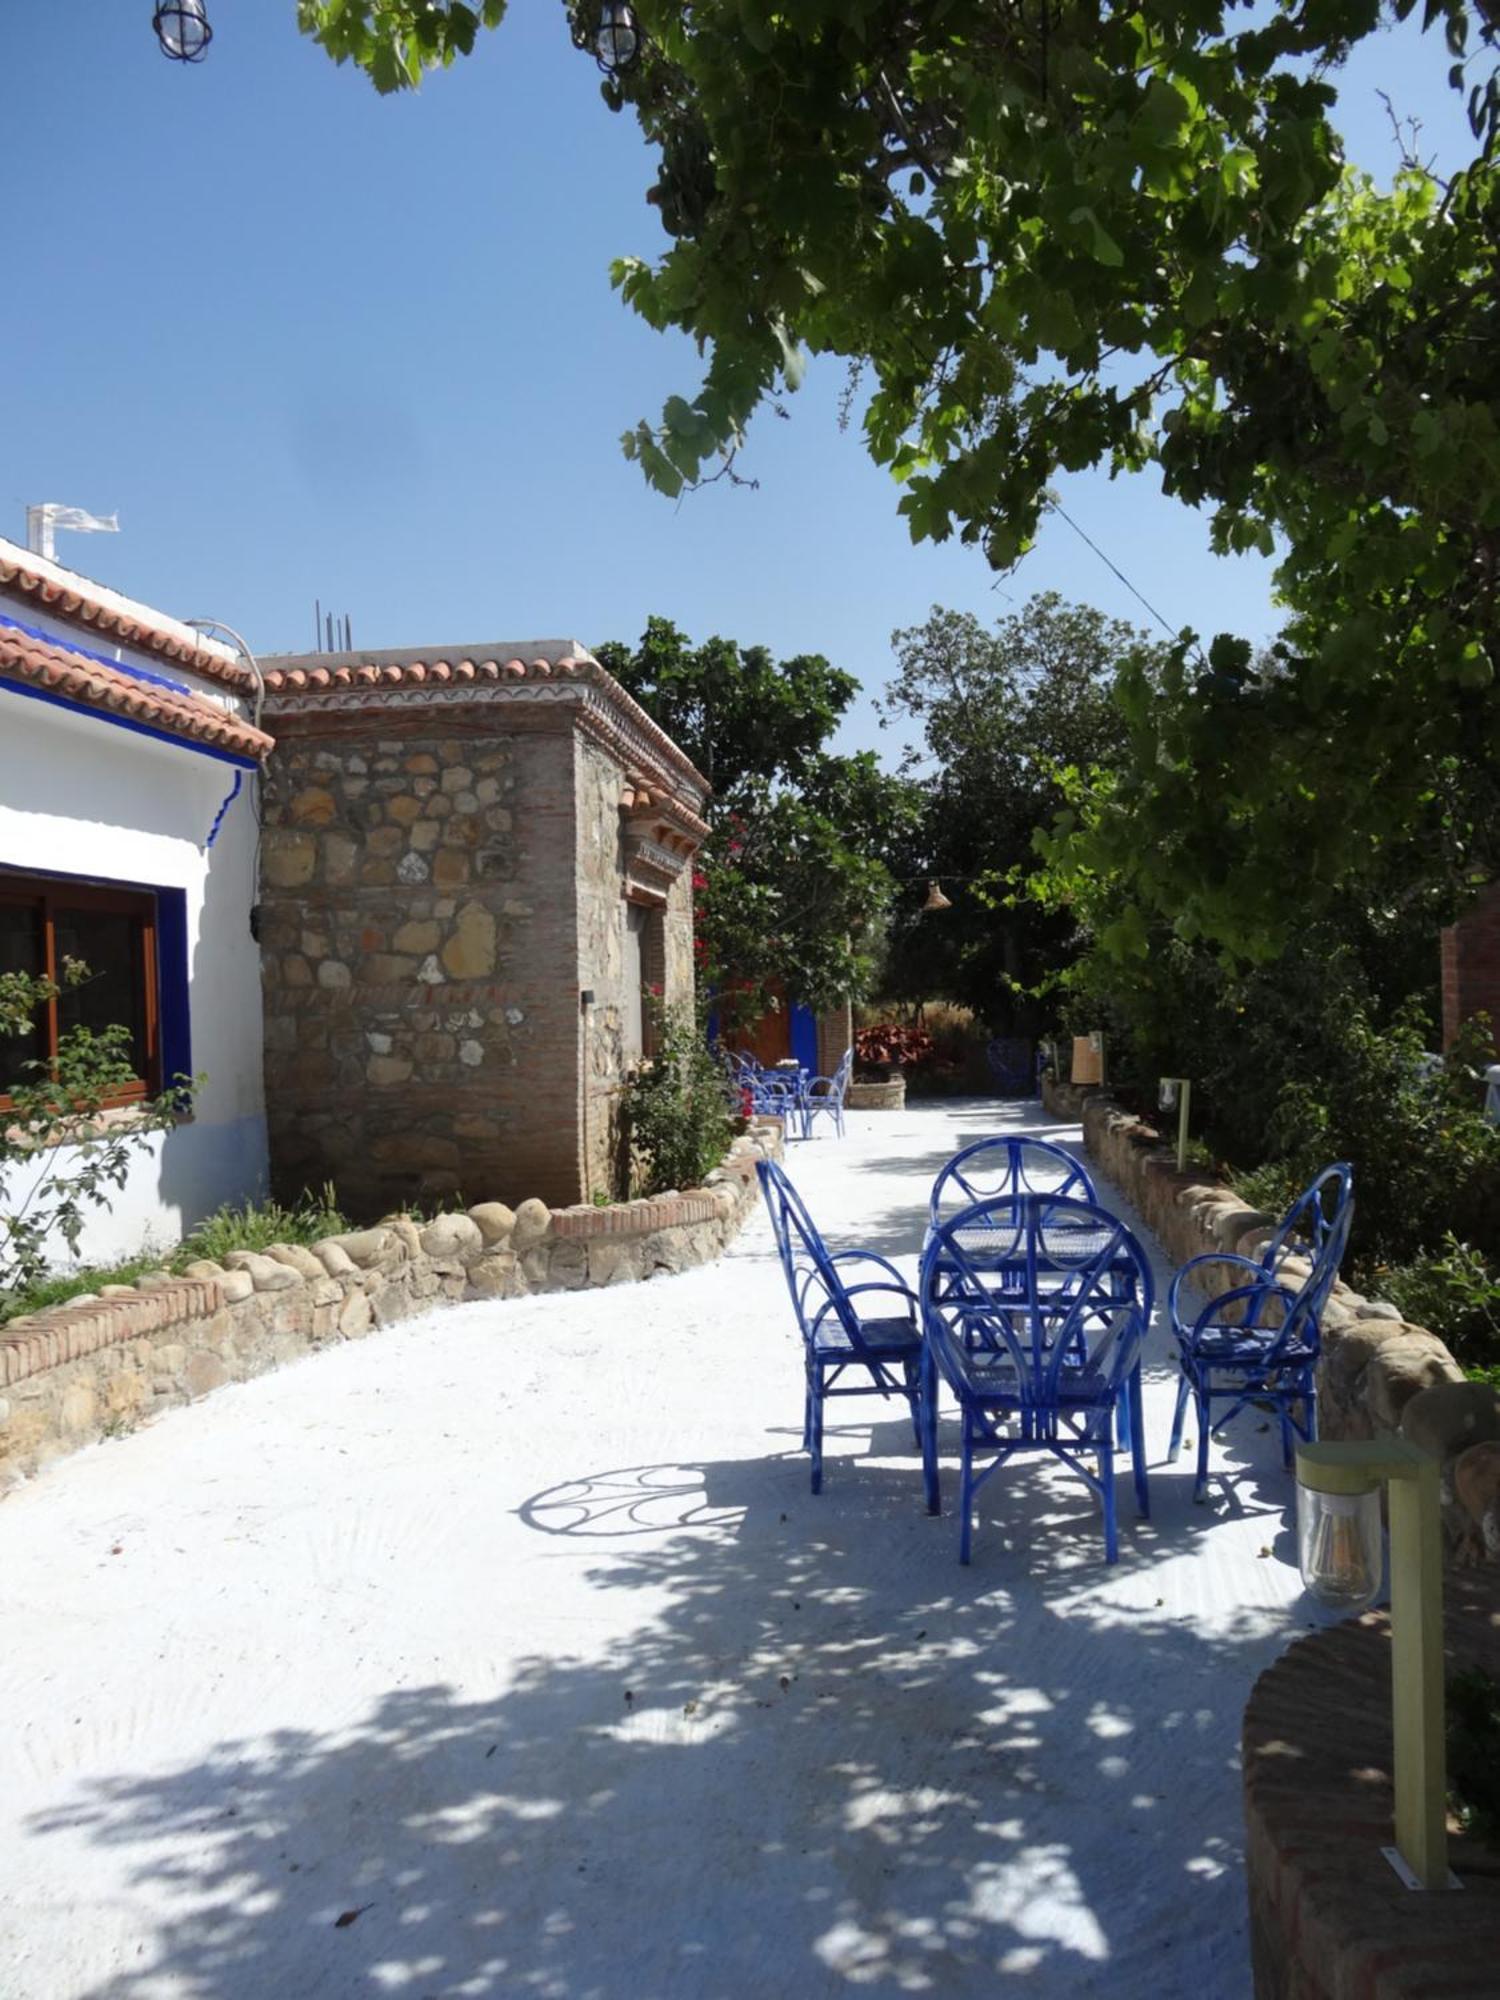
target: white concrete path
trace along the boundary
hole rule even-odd
[[[1248,1993],[1236,1744],[1250,1682],[1304,1620],[1286,1523],[1292,1484],[1252,1419],[1217,1454],[1212,1504],[1192,1507],[1190,1457],[1163,1468],[1172,1383],[1158,1329],[1147,1393],[1154,1519],[1138,1525],[1123,1477],[1121,1564],[1105,1568],[1097,1512],[1082,1484],[1026,1461],[985,1488],[974,1567],[958,1567],[950,1457],[944,1519],[927,1517],[903,1414],[877,1402],[834,1407],[825,1493],[812,1499],[799,1450],[801,1361],[766,1222],[759,1216],[720,1265],[647,1286],[446,1309],[214,1396],[58,1465],[0,1507],[0,1996],[23,2000],[302,2000],[302,1996],[532,1996],[537,2000],[744,2000],[746,1996],[1169,1996],[1237,2000]],[[831,1238],[911,1258],[934,1171],[957,1146],[994,1129],[1049,1129],[1035,1107],[968,1104],[852,1117],[848,1138],[794,1147],[790,1168]]]

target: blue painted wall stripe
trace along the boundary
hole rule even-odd
[[[44,690],[0,678],[0,691],[39,701],[76,715],[106,723],[144,737],[227,764],[241,771],[254,771],[260,768],[257,760],[141,723],[106,710],[91,707]]]

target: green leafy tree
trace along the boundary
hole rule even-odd
[[[936,608],[924,625],[893,635],[899,673],[886,692],[887,717],[916,725],[922,741],[907,757],[908,771],[923,770],[922,871],[944,884],[954,906],[939,916],[925,915],[913,892],[893,922],[886,988],[896,999],[946,998],[967,1005],[993,1030],[1034,1034],[1056,1010],[1048,989],[1075,952],[1079,924],[1063,902],[1043,903],[1023,893],[1037,827],[1049,824],[1064,802],[1063,775],[1098,768],[1119,753],[1122,727],[1110,695],[1118,661],[1143,639],[1129,626],[1045,592],[989,629],[973,616]]]
[[[711,835],[698,859],[697,908],[700,973],[729,1023],[756,1017],[775,993],[818,1007],[867,992],[879,965],[885,914],[894,887],[892,867],[916,820],[913,788],[881,770],[872,755],[833,756],[823,748],[859,686],[857,679],[814,654],[777,662],[766,648],[715,638],[695,647],[670,621],[653,618],[637,646],[605,643],[596,655],[715,783],[708,809]]]
[[[89,1211],[109,1206],[113,1193],[124,1187],[132,1162],[154,1133],[169,1126],[190,1107],[191,1089],[183,1079],[153,1102],[131,1107],[128,1122],[111,1122],[105,1114],[119,1089],[135,1080],[129,1031],[121,1025],[96,1031],[77,1023],[59,1035],[55,1061],[20,1058],[14,1076],[1,1080],[11,1104],[0,1116],[0,1296],[23,1294],[39,1282],[56,1260],[59,1243],[76,1257]],[[29,1037],[39,1010],[88,980],[87,967],[71,959],[64,964],[61,982],[20,972],[0,973],[0,1046]]]
[[[645,59],[604,96],[635,115],[660,161],[652,199],[672,243],[656,264],[626,258],[615,269],[625,299],[655,327],[689,332],[708,356],[701,385],[628,433],[625,450],[671,495],[734,457],[758,405],[798,386],[807,354],[844,356],[869,385],[862,427],[870,454],[904,485],[901,507],[915,537],[960,536],[1006,567],[1030,546],[1056,474],[1097,465],[1132,474],[1153,465],[1167,493],[1205,512],[1215,548],[1274,552],[1289,624],[1273,671],[1230,640],[1123,683],[1132,755],[1079,857],[1128,884],[1138,939],[1153,913],[1242,954],[1276,955],[1292,917],[1394,869],[1453,886],[1500,863],[1500,708],[1494,673],[1500,545],[1500,200],[1496,180],[1495,8],[1428,0],[1425,50],[1469,104],[1475,154],[1443,180],[1409,157],[1388,189],[1349,169],[1333,116],[1337,64],[1389,18],[1375,0],[1282,0],[1254,9],[1166,0],[1089,0],[1077,7],[971,0],[917,8],[874,0],[640,0]],[[471,42],[477,11],[410,0],[303,0],[302,25],[393,89]],[[596,0],[567,9],[581,46],[598,22]]]
[[[857,678],[812,653],[777,661],[768,649],[714,637],[696,646],[669,620],[652,617],[637,646],[612,641],[596,648],[596,656],[709,779],[717,796],[732,797],[746,782],[797,783],[806,777],[860,686]]]

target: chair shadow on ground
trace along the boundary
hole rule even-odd
[[[1249,1682],[1285,1641],[1285,1622],[1246,1608],[1216,1630],[1133,1603],[1103,1564],[1096,1508],[1077,1482],[1017,1476],[990,1490],[974,1569],[958,1567],[953,1519],[925,1516],[905,1420],[880,1420],[831,1431],[827,1489],[814,1500],[794,1435],[759,1458],[585,1471],[525,1500],[519,1517],[538,1533],[537,1562],[583,1561],[598,1593],[639,1593],[641,1621],[600,1659],[580,1631],[576,1657],[534,1654],[482,1699],[441,1684],[394,1688],[346,1729],[221,1743],[199,1763],[103,1781],[32,1825],[39,1836],[66,1825],[104,1847],[130,1846],[135,1880],[174,1908],[139,1961],[93,1989],[92,2000],[262,2000],[276,1992],[599,2000],[737,2000],[772,1992],[989,1995],[998,1976],[1048,1996],[1202,1991],[1222,2000],[1245,1992],[1236,1748]],[[1124,1572],[1143,1556],[1123,1497]],[[495,1616],[525,1622],[525,1602],[509,1602]]]

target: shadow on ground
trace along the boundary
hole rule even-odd
[[[92,1990],[96,2000],[267,2000],[271,1995],[545,1996],[545,2000],[733,2000],[770,1994],[987,1995],[1007,1976],[1037,1994],[1237,1996],[1245,1991],[1234,1755],[1249,1681],[1285,1640],[1285,1621],[1266,1612],[1218,1613],[1214,1630],[1141,1594],[1162,1529],[1127,1522],[1121,1570],[1102,1566],[1094,1506],[1073,1481],[1018,1477],[994,1504],[971,1572],[954,1561],[954,1521],[924,1516],[903,1422],[850,1431],[872,1454],[831,1458],[827,1492],[812,1500],[798,1455],[595,1470],[531,1496],[518,1512],[536,1535],[534,1566],[582,1562],[598,1593],[636,1592],[645,1620],[606,1659],[540,1650],[481,1699],[439,1684],[394,1689],[348,1730],[226,1742],[189,1767],[105,1782],[32,1825],[130,1849],[134,1880],[173,1907],[140,1961]],[[525,1604],[495,1607],[525,1630]]]

